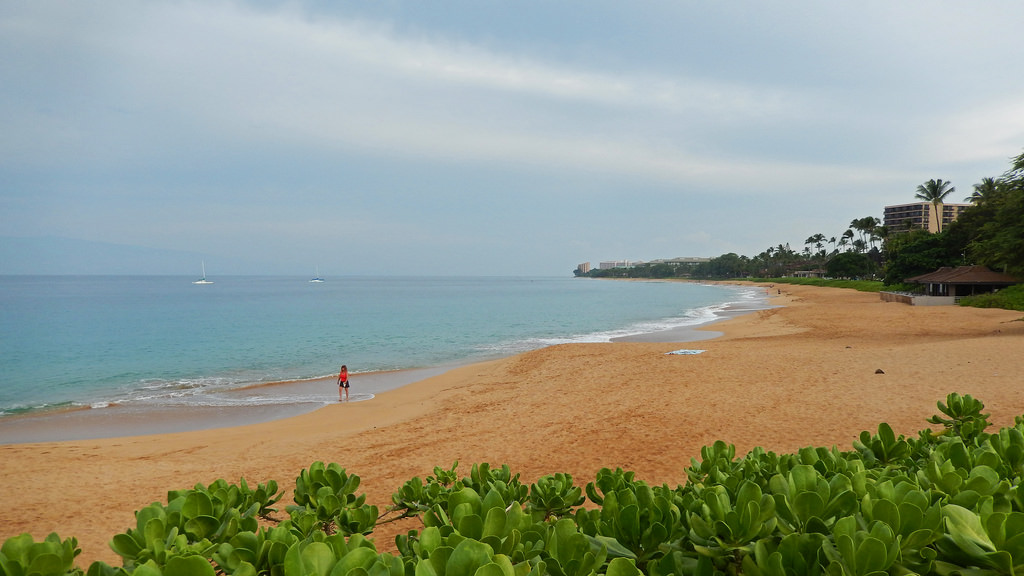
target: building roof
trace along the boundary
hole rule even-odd
[[[947,284],[978,284],[1001,285],[1012,285],[1021,281],[1004,274],[992,271],[984,266],[963,266],[955,268],[943,267],[933,272],[905,279],[907,282],[920,283]]]
[[[908,207],[931,206],[933,205],[930,201],[922,201],[918,202],[914,202],[910,203],[884,206],[884,208],[904,208]],[[947,207],[959,207],[966,208],[974,205],[970,203],[950,203],[942,202],[941,205]]]

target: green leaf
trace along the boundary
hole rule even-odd
[[[8,539],[0,547],[0,553],[11,561],[21,564],[25,564],[28,560],[29,551],[34,544],[34,538],[28,533],[23,533],[19,535]]]
[[[164,542],[168,537],[169,533],[174,530],[165,525],[165,519],[162,517],[152,517],[144,524],[141,533],[144,541],[138,543],[144,547],[151,547],[154,542]],[[138,540],[138,535],[134,537]]]
[[[121,533],[114,536],[109,545],[112,550],[124,559],[132,559],[136,558],[142,549],[136,541],[129,535],[125,533]]]
[[[442,544],[442,537],[439,529],[434,526],[423,528],[420,537],[420,548],[428,557],[432,551]]]
[[[947,525],[947,536],[965,553],[974,560],[979,561],[997,549],[982,525],[981,519],[974,513],[961,507],[952,504],[942,507],[942,513]]]
[[[349,571],[357,568],[367,570],[377,561],[378,555],[373,549],[366,547],[359,547],[350,551],[338,560],[330,573],[333,576],[345,576]]]
[[[451,546],[441,546],[434,550],[432,554],[429,556],[428,560],[434,573],[441,575],[446,573],[448,563],[454,552],[454,548]]]
[[[483,536],[487,536],[491,535],[496,536],[504,536],[507,514],[503,508],[491,508],[486,512],[486,516],[481,531]]]
[[[43,575],[57,575],[66,573],[66,571],[61,556],[55,553],[41,553],[32,558],[27,570],[25,574],[32,575],[38,574]]]
[[[607,536],[592,536],[586,535],[591,544],[591,550],[596,553],[600,552],[604,549],[609,557],[616,558],[620,557],[636,560],[636,554],[614,538]]]
[[[250,562],[246,561],[242,561],[238,566],[231,574],[233,576],[258,576],[258,572],[254,566]]]
[[[449,513],[454,515],[453,512],[459,505],[464,504],[469,505],[472,514],[479,514],[482,506],[482,500],[480,494],[470,488],[467,487],[460,490],[453,492],[449,495],[448,507]]]
[[[492,509],[499,509],[504,510],[508,504],[497,489],[491,488],[483,499],[481,506],[481,514],[488,514]]]
[[[857,567],[859,573],[866,574],[885,570],[888,568],[887,557],[887,547],[881,540],[871,537],[866,537],[857,548],[855,560]]]
[[[468,538],[478,540],[484,536],[484,523],[480,516],[475,514],[470,514],[462,517],[458,522],[457,529],[459,533]]]
[[[149,522],[154,519],[158,519],[162,522],[166,521],[167,513],[164,508],[157,503],[154,503],[136,512],[136,526],[139,531],[142,531]]]
[[[491,561],[493,552],[489,546],[474,540],[466,539],[459,543],[448,560],[445,571],[445,576],[472,576],[478,568]]]
[[[884,446],[889,447],[893,446],[896,442],[896,437],[894,432],[888,423],[883,422],[878,425],[878,435]]]
[[[201,556],[195,555],[189,556],[175,556],[170,558],[163,570],[163,576],[216,576],[216,572],[213,567],[207,559]]]
[[[420,559],[415,563],[414,576],[438,576],[438,573],[435,569],[432,562],[428,559]]]
[[[131,572],[131,576],[163,576],[159,567],[153,560],[150,560],[145,563],[137,567]],[[201,571],[196,574],[203,574]]]
[[[284,576],[306,576],[306,572],[301,554],[299,542],[288,547],[284,557],[283,568]]]
[[[791,489],[795,492],[801,492],[815,490],[819,476],[818,472],[811,465],[797,465],[790,471],[791,485]]]
[[[327,576],[336,563],[337,559],[332,548],[324,542],[310,542],[301,552],[304,568],[307,572],[320,576]]]
[[[643,573],[636,567],[634,561],[621,557],[619,558],[614,558],[609,564],[606,572],[606,576],[639,576]]]
[[[492,561],[482,566],[475,572],[475,576],[516,576],[516,571],[508,557],[501,555],[495,555]]]
[[[642,530],[640,526],[640,516],[639,507],[633,503],[624,507],[619,514],[619,522],[622,533],[625,538],[632,542],[638,541],[642,535]]]
[[[215,514],[213,502],[209,495],[204,492],[192,491],[186,496],[184,504],[181,511],[183,516],[187,519],[194,518],[198,516],[211,516]]]
[[[479,567],[474,574],[474,576],[513,576],[513,574],[505,574],[501,566],[492,562]]]
[[[899,532],[901,524],[899,510],[896,504],[889,500],[885,499],[881,499],[871,501],[870,519],[883,522],[892,528],[894,531]]]
[[[825,512],[825,503],[819,495],[815,492],[802,492],[797,494],[792,503],[792,512],[805,524],[811,517],[822,517]]]
[[[191,540],[196,541],[212,537],[220,527],[220,523],[217,518],[210,516],[197,516],[190,519],[185,523],[184,528],[185,533],[189,535]]]

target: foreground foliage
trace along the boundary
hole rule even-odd
[[[110,546],[124,561],[119,568],[96,561],[84,571],[73,564],[79,551],[76,540],[52,534],[39,543],[26,534],[5,541],[0,549],[0,575],[177,576],[181,575],[390,576],[520,576],[751,575],[755,576],[1024,575],[1024,419],[991,434],[983,403],[969,395],[949,394],[928,422],[941,428],[922,430],[917,437],[897,436],[887,423],[862,433],[849,451],[814,446],[781,456],[758,448],[739,458],[733,446],[720,441],[704,448],[685,470],[688,483],[676,487],[648,485],[628,471],[604,469],[582,488],[566,473],[548,475],[527,486],[508,467],[473,464],[467,476],[459,477],[457,461],[450,469],[435,467],[432,477],[410,479],[392,495],[392,505],[381,515],[357,493],[360,479],[337,464],[317,462],[299,474],[287,518],[266,528],[282,495],[273,481],[250,488],[243,478],[237,486],[223,481],[169,492],[167,505],[156,503],[137,511],[135,527],[113,537]],[[423,527],[396,538],[397,554],[379,553],[369,536],[379,524],[406,517],[419,517]]]

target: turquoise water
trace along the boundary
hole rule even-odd
[[[328,278],[322,283],[310,283],[307,278],[271,277],[216,277],[212,285],[193,285],[190,277],[136,276],[0,276],[0,416],[64,407],[165,402],[211,404],[219,392],[262,383],[315,379],[332,375],[343,362],[355,373],[442,366],[499,357],[564,342],[594,342],[709,322],[727,305],[761,297],[756,289],[667,282],[623,282],[568,278],[428,278],[370,277]]]

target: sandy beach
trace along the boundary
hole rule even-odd
[[[508,465],[528,482],[548,473],[569,472],[582,486],[602,467],[623,467],[649,483],[683,484],[686,468],[703,446],[720,439],[735,444],[740,454],[756,446],[782,453],[812,444],[848,448],[859,433],[888,421],[897,433],[915,435],[948,392],[971,394],[983,400],[995,426],[1009,425],[1024,412],[1024,326],[1020,312],[952,307],[915,307],[880,301],[878,295],[838,289],[778,285],[771,289],[773,308],[731,318],[707,327],[723,336],[688,343],[624,342],[554,346],[504,359],[466,366],[376,396],[373,400],[331,405],[313,412],[271,422],[211,430],[118,438],[0,446],[0,541],[26,531],[40,539],[54,530],[63,537],[77,537],[83,552],[77,563],[83,568],[96,559],[121,565],[107,544],[112,536],[134,525],[134,511],[154,501],[166,502],[166,492],[222,478],[235,483],[242,476],[251,484],[274,479],[287,489],[301,470],[315,460],[334,461],[360,477],[369,502],[386,508],[392,493],[408,478],[430,475],[435,465],[448,467],[457,460],[464,475],[474,461]],[[377,549],[390,550],[395,534],[418,527],[409,521],[376,532]],[[665,354],[682,348],[704,350],[691,356]]]

